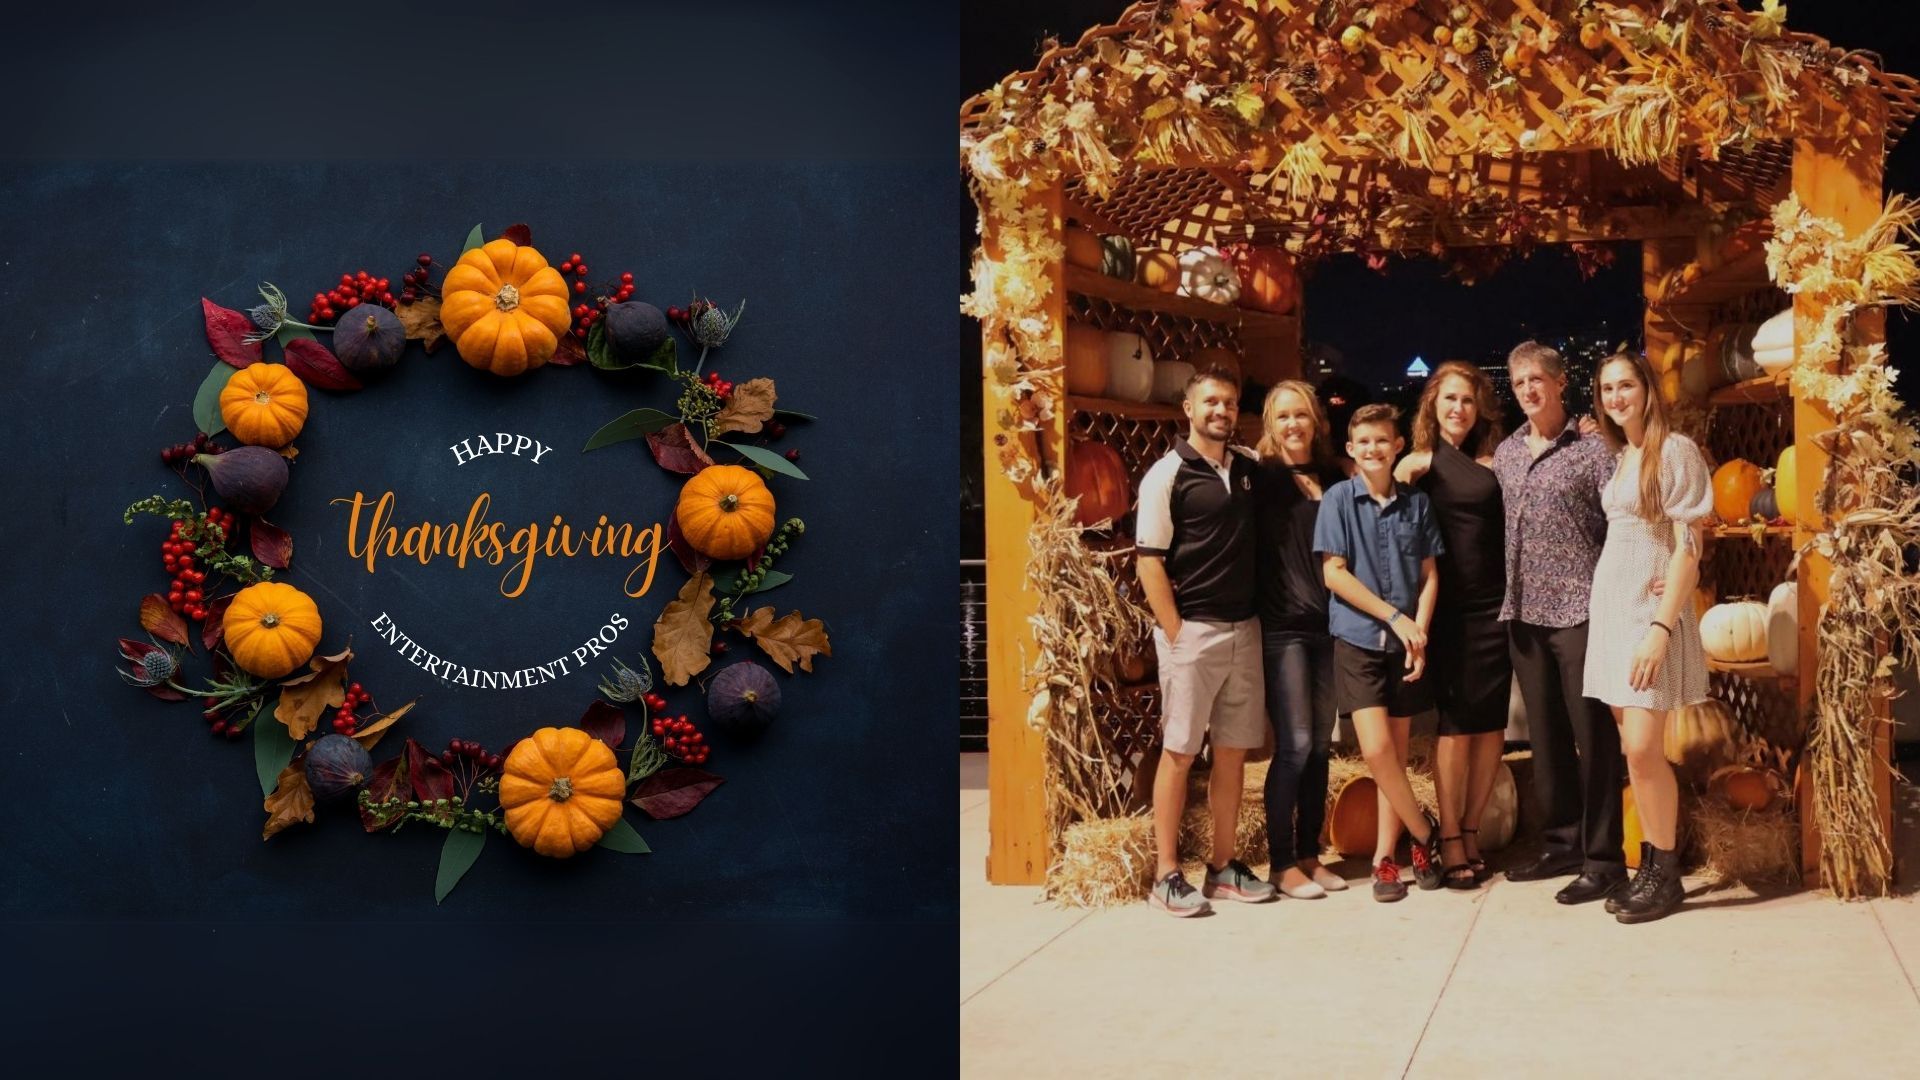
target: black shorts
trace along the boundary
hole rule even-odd
[[[1399,651],[1386,652],[1364,649],[1337,637],[1334,642],[1335,700],[1337,712],[1349,715],[1359,709],[1384,706],[1391,717],[1410,717],[1433,707],[1433,673],[1430,665],[1417,681],[1406,682],[1406,653]]]

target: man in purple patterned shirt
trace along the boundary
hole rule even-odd
[[[1623,776],[1620,736],[1607,707],[1582,693],[1591,587],[1607,529],[1600,493],[1615,469],[1615,457],[1598,435],[1583,434],[1567,415],[1562,397],[1567,382],[1564,361],[1552,347],[1525,341],[1509,354],[1510,384],[1527,421],[1497,448],[1494,464],[1504,498],[1507,590],[1500,619],[1508,622],[1511,658],[1527,713],[1537,795],[1544,812],[1544,851],[1534,862],[1507,870],[1509,880],[1524,881],[1579,874],[1555,895],[1560,903],[1574,904],[1603,899],[1625,882],[1621,791]]]

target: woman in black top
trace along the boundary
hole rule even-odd
[[[1347,477],[1334,462],[1325,417],[1310,384],[1286,380],[1273,388],[1264,401],[1255,502],[1258,531],[1259,611],[1262,626],[1267,712],[1275,733],[1274,754],[1264,787],[1272,883],[1289,897],[1315,899],[1348,887],[1344,879],[1321,865],[1318,858],[1327,797],[1329,749],[1334,725],[1332,642],[1320,557],[1312,551],[1312,536],[1323,491]]]
[[[1501,437],[1493,386],[1487,376],[1471,364],[1448,360],[1433,373],[1420,400],[1414,419],[1414,450],[1398,464],[1395,477],[1428,493],[1447,547],[1438,564],[1440,589],[1428,651],[1440,717],[1434,776],[1443,841],[1444,882],[1449,888],[1472,889],[1488,876],[1475,836],[1498,770],[1508,718],[1512,672],[1506,628],[1499,620],[1505,592],[1504,513],[1501,488],[1490,464]]]

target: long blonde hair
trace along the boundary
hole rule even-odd
[[[1332,468],[1334,460],[1327,418],[1313,387],[1302,380],[1284,380],[1272,387],[1263,402],[1261,436],[1256,449],[1261,458],[1280,457],[1281,445],[1274,433],[1274,426],[1280,410],[1280,397],[1283,392],[1296,393],[1305,404],[1313,423],[1313,433],[1310,443],[1310,463],[1317,468]]]
[[[1641,355],[1624,352],[1608,357],[1596,370],[1593,389],[1596,419],[1601,435],[1609,447],[1617,454],[1629,444],[1625,432],[1607,413],[1601,403],[1600,384],[1605,370],[1617,361],[1630,364],[1643,389],[1646,403],[1639,471],[1639,516],[1648,521],[1657,523],[1666,520],[1661,484],[1661,464],[1664,445],[1670,431],[1665,404],[1649,364]]]
[[[1499,420],[1499,407],[1491,380],[1479,367],[1463,361],[1450,360],[1443,363],[1432,373],[1419,400],[1413,424],[1413,446],[1416,451],[1431,451],[1441,437],[1437,413],[1439,393],[1446,379],[1457,376],[1466,380],[1471,387],[1476,406],[1476,419],[1461,448],[1469,457],[1479,458],[1491,455],[1498,446],[1503,435]]]

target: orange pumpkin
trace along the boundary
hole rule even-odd
[[[1104,392],[1107,380],[1107,343],[1105,333],[1097,328],[1074,322],[1066,322],[1064,333],[1065,384],[1068,394],[1084,396],[1099,396]]]
[[[218,397],[222,421],[235,437],[244,443],[275,448],[283,447],[292,442],[302,429],[309,410],[308,392],[305,385],[286,365],[260,362],[234,372]]]
[[[322,634],[322,621],[315,602],[303,592],[287,584],[269,581],[252,584],[235,595],[225,613],[222,627],[226,649],[241,669],[259,677],[271,679],[288,675],[311,657]]]
[[[1081,526],[1092,527],[1104,521],[1116,520],[1125,515],[1130,507],[1132,492],[1124,462],[1117,451],[1107,444],[1091,441],[1076,441],[1068,449],[1064,493],[1079,500],[1075,519]]]
[[[611,749],[583,729],[545,727],[514,745],[503,764],[498,797],[509,833],[521,844],[549,857],[566,858],[592,847],[621,819],[626,780]]]
[[[774,529],[775,499],[758,474],[744,467],[735,465],[715,465],[706,467],[686,481],[674,511],[680,532],[697,551],[716,559],[741,559],[751,554],[769,539]]]
[[[1762,470],[1752,462],[1736,458],[1721,465],[1713,475],[1714,504],[1715,513],[1723,523],[1735,524],[1747,519],[1753,496],[1763,487]]]
[[[1641,846],[1644,838],[1632,787],[1629,785],[1624,787],[1622,793],[1623,815],[1623,847],[1627,868],[1638,869],[1641,862]]]
[[[1785,780],[1774,771],[1743,766],[1728,766],[1717,771],[1709,781],[1709,790],[1733,808],[1750,812],[1760,812],[1770,809],[1776,800],[1785,796]]]
[[[1105,253],[1100,237],[1090,229],[1076,225],[1068,225],[1065,230],[1065,261],[1070,265],[1098,271],[1103,269]]]
[[[1240,277],[1242,288],[1238,303],[1242,306],[1277,314],[1287,314],[1296,306],[1300,293],[1300,284],[1293,259],[1284,249],[1265,246],[1236,248],[1231,258]]]
[[[1359,775],[1347,781],[1335,796],[1328,818],[1328,838],[1332,847],[1346,857],[1367,857],[1373,852],[1377,839],[1378,810],[1376,782],[1369,776]]]
[[[1149,248],[1136,249],[1135,279],[1139,284],[1164,292],[1173,292],[1179,287],[1180,275],[1177,255],[1169,251]]]
[[[517,375],[547,363],[557,349],[560,336],[568,332],[571,320],[568,284],[537,250],[502,238],[465,252],[442,283],[441,324],[463,359],[472,366],[503,376]]]

